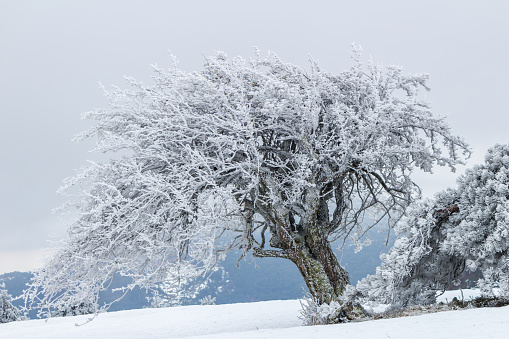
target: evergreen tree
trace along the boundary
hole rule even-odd
[[[427,304],[435,301],[437,291],[442,291],[450,284],[456,282],[464,270],[473,271],[481,271],[483,277],[477,282],[484,296],[493,296],[493,286],[499,286],[501,296],[509,297],[509,145],[496,145],[487,152],[484,164],[473,167],[458,179],[458,187],[441,192],[432,200],[418,202],[410,209],[406,219],[395,228],[399,235],[393,247],[388,253],[381,256],[383,262],[375,274],[364,279],[357,285],[357,289],[364,298],[401,306],[412,304]]]
[[[0,285],[0,323],[6,323],[14,321],[17,321],[22,319],[20,312],[16,307],[12,305],[11,300],[11,295],[4,289],[5,285]]]

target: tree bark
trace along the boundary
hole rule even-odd
[[[279,257],[291,260],[298,268],[314,301],[320,305],[329,304],[334,301],[339,301],[349,283],[349,274],[339,263],[336,255],[332,249],[326,231],[329,224],[329,213],[326,196],[317,186],[307,190],[302,208],[298,214],[301,218],[296,224],[292,209],[282,207],[272,208],[269,214],[262,210],[259,212],[272,224],[270,246],[280,250],[263,249],[263,245],[252,250],[256,257]],[[334,322],[340,322],[366,316],[368,315],[359,303],[347,302],[342,308]]]
[[[298,246],[295,248],[290,247],[288,251],[290,260],[297,266],[312,296],[321,304],[325,303],[330,304],[330,302],[337,299],[343,293],[345,286],[349,284],[349,276],[347,271],[338,263],[337,258],[325,236],[316,228],[311,230],[302,238],[295,239]]]
[[[346,287],[349,283],[349,277],[348,273],[339,263],[334,253],[326,236],[321,233],[318,228],[312,228],[303,239],[296,240],[297,246],[287,251],[289,259],[297,266],[313,298],[319,305],[326,304],[331,304],[332,301],[338,301],[340,296],[344,293]],[[366,316],[368,315],[361,305],[355,302],[348,302],[337,315],[335,319],[331,319],[332,322],[343,322]]]

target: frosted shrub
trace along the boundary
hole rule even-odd
[[[323,303],[309,295],[301,301],[301,317],[304,325],[320,325],[347,322],[349,321],[364,318],[370,314],[354,301],[358,293],[356,289],[351,285],[347,285],[343,294],[338,300],[334,300],[329,303]]]
[[[93,302],[87,301],[81,301],[71,295],[69,298],[61,299],[59,303],[54,305],[54,309],[51,313],[51,317],[61,317],[83,315],[88,314],[92,314],[96,313],[98,309],[97,305]]]
[[[333,300],[330,304],[324,303],[320,305],[318,301],[311,297],[309,297],[301,301],[301,318],[305,326],[322,325],[332,323],[336,323],[339,317],[341,310],[341,306],[339,302]]]
[[[199,301],[201,305],[215,305],[216,297],[211,297],[213,296],[209,295],[199,300]]]

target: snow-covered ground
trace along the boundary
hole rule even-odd
[[[298,300],[270,301],[253,303],[210,306],[191,306],[156,309],[147,309],[115,312],[102,314],[92,321],[82,326],[74,325],[86,322],[89,316],[58,318],[0,324],[0,339],[51,338],[106,338],[110,339],[147,338],[266,338],[393,338],[509,338],[509,307],[473,309],[443,312],[418,316],[322,326],[302,326],[298,317],[301,306]],[[455,296],[461,297],[459,293],[448,292],[446,297],[449,301]],[[475,293],[468,290],[463,292],[467,300],[467,294],[475,297]]]

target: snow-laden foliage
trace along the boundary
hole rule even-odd
[[[11,297],[4,288],[4,285],[0,284],[0,324],[9,322],[22,320],[23,318],[20,312],[11,302],[12,298]]]
[[[223,268],[216,267],[205,277],[201,277],[192,280],[183,278],[178,276],[170,276],[164,281],[158,284],[158,288],[150,299],[151,307],[157,308],[166,307],[172,307],[195,303],[198,297],[205,289],[210,287],[210,283],[213,276],[218,281],[224,281],[226,273]],[[217,293],[223,287],[219,286],[215,292]],[[204,298],[197,301],[201,303]]]
[[[203,298],[199,300],[200,304],[203,305],[215,305],[216,299],[216,297],[212,297],[211,295],[208,295]]]
[[[58,317],[75,316],[80,315],[93,314],[97,312],[98,308],[95,302],[81,300],[73,296],[69,296],[65,299],[60,299],[58,303],[53,306],[54,309],[50,312],[52,317]]]
[[[346,285],[343,295],[329,303],[324,303],[311,295],[308,295],[300,301],[301,309],[299,318],[303,321],[303,325],[307,326],[322,325],[346,322],[353,320],[358,320],[362,318],[366,318],[369,314],[365,309],[356,307],[355,302],[357,291],[352,285]]]
[[[443,119],[433,117],[426,102],[422,101],[419,90],[426,89],[427,74],[405,75],[399,66],[362,65],[359,49],[353,48],[354,67],[337,75],[329,74],[312,61],[308,70],[283,62],[273,54],[247,61],[239,57],[230,59],[223,52],[207,58],[200,72],[186,73],[175,66],[167,70],[156,68],[152,86],[128,78],[130,89],[114,88],[107,93],[111,106],[86,113],[83,118],[95,120],[98,124],[79,138],[97,138],[97,152],[121,151],[122,156],[105,163],[93,163],[65,183],[62,192],[81,186],[82,192],[74,204],[81,216],[69,229],[69,238],[36,276],[26,298],[40,306],[49,305],[68,294],[96,294],[107,286],[116,272],[133,279],[127,290],[137,284],[148,289],[172,276],[186,279],[207,273],[228,250],[239,249],[245,254],[251,250],[256,257],[277,257],[289,259],[297,265],[312,295],[327,303],[341,295],[349,274],[339,265],[329,241],[350,237],[357,242],[368,229],[383,219],[393,226],[419,190],[409,175],[415,167],[430,172],[435,165],[447,165],[453,170],[463,153],[468,153],[466,144],[452,133]]]
[[[368,299],[399,305],[431,303],[435,301],[436,293],[455,281],[465,269],[472,271],[481,270],[484,277],[478,282],[484,295],[493,296],[492,287],[499,286],[501,295],[509,298],[509,145],[496,145],[487,152],[484,165],[477,165],[458,178],[458,187],[437,194],[434,200],[421,201],[413,206],[405,220],[399,224],[396,230],[400,235],[389,252],[381,256],[383,262],[375,274],[364,279],[357,286],[358,291]]]
[[[330,304],[324,303],[320,304],[320,302],[316,300],[311,297],[309,297],[301,303],[302,308],[301,313],[301,318],[303,321],[303,325],[307,326],[322,325],[333,323],[335,323],[336,318],[340,317],[339,315],[341,311],[341,304],[337,301],[333,300]]]

